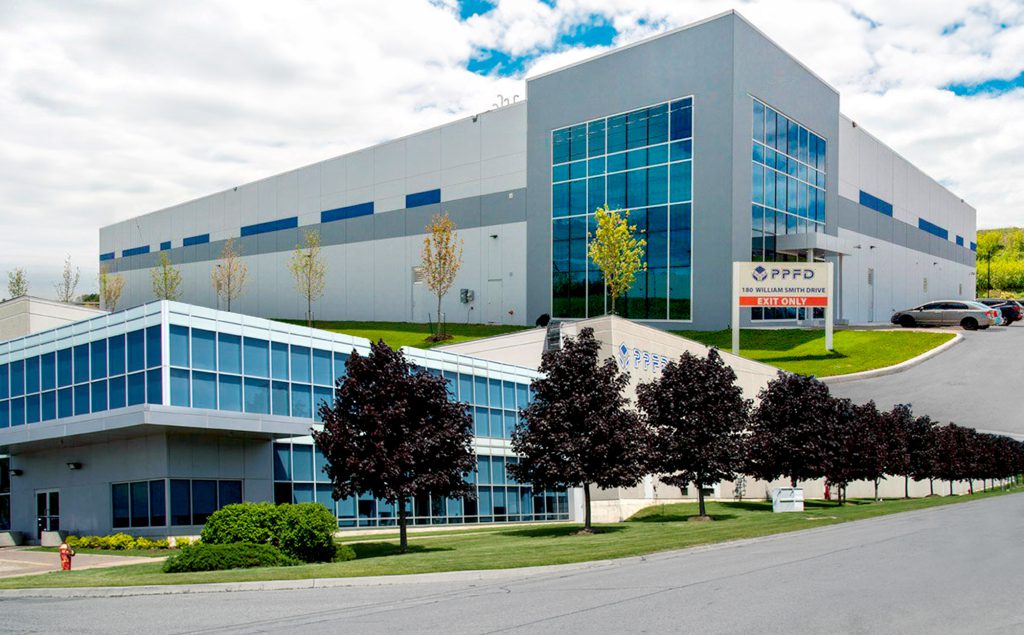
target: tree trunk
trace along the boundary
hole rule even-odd
[[[879,494],[879,483],[880,479],[875,477],[874,482],[874,496],[876,501],[880,501]]]
[[[909,482],[910,478],[909,475],[905,475],[905,499],[909,499]]]
[[[592,532],[591,513],[591,495],[589,489],[589,483],[584,483],[583,487],[585,499],[585,517],[584,532]]]
[[[436,334],[438,339],[443,339],[444,335],[441,318],[441,312],[442,296],[438,293],[437,300],[437,323],[438,325]]]
[[[703,489],[700,484],[697,484],[698,495],[699,513],[699,517],[706,517],[705,501]]]
[[[974,496],[974,490],[973,479],[968,479],[969,487],[969,493]]]
[[[930,497],[935,495],[934,490],[934,479],[929,478]]]
[[[952,496],[954,495],[954,485],[953,480],[949,480],[949,495]]]
[[[796,486],[797,488],[797,480],[796,478],[791,476],[791,480],[790,478],[791,483],[791,487],[795,488]]]
[[[405,503],[406,499],[402,497],[398,499],[399,509],[399,519],[398,517],[400,532],[400,553],[404,554],[408,551],[407,528],[407,511]]]
[[[311,328],[312,324],[311,315],[311,295],[307,294],[307,327]]]

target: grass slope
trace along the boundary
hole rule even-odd
[[[824,332],[819,330],[789,329],[742,329],[740,353],[743,357],[763,362],[796,373],[821,377],[852,373],[886,367],[908,360],[948,341],[954,337],[953,333],[946,332],[838,330],[834,334],[834,350],[828,353],[824,347]],[[673,331],[678,335],[726,350],[731,350],[731,330],[717,331]]]
[[[396,322],[324,321],[313,321],[314,328],[366,338],[375,341],[382,339],[391,347],[411,346],[419,348],[431,348],[439,345],[456,343],[524,330],[529,327],[510,325],[470,324],[448,324],[448,331],[454,338],[439,343],[427,342],[426,338],[431,334],[427,324]],[[306,321],[298,320],[278,320],[280,321],[304,326]]]
[[[355,561],[290,567],[175,574],[162,574],[160,562],[99,569],[51,573],[0,580],[0,588],[116,586],[204,583],[387,575],[525,567],[627,557],[699,545],[779,533],[1002,495],[1001,491],[995,490],[970,496],[940,497],[879,502],[855,500],[842,507],[818,501],[808,501],[805,513],[772,514],[769,502],[755,501],[708,503],[708,511],[716,520],[709,523],[686,523],[686,518],[696,514],[695,503],[670,504],[642,510],[627,522],[599,525],[600,533],[590,536],[574,536],[580,525],[558,524],[517,527],[470,528],[465,531],[428,536],[410,535],[410,554],[398,555],[396,537],[354,537],[344,541],[358,553]],[[1010,492],[1023,491],[1019,486]]]

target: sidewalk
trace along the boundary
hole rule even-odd
[[[60,570],[60,559],[58,553],[32,551],[24,547],[7,547],[0,549],[0,578],[4,578],[43,573]],[[73,569],[90,569],[161,561],[161,558],[117,556],[109,555],[80,554],[73,559]]]

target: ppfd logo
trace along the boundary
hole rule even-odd
[[[627,346],[624,342],[620,344],[617,350],[618,356],[618,363],[623,370],[627,370],[631,368],[635,369],[653,372],[659,372],[668,364],[669,360],[666,356],[636,348]]]
[[[757,282],[762,282],[770,277],[773,280],[812,280],[815,276],[815,270],[798,267],[773,267],[769,269],[759,265],[751,273],[753,279]]]

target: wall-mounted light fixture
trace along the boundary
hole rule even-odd
[[[67,466],[69,470],[78,470],[82,468],[82,463],[78,462],[69,462],[68,461]]]
[[[15,468],[13,468],[9,470],[9,474],[16,477],[19,476],[23,475],[23,470]]]

